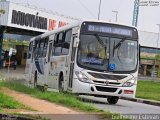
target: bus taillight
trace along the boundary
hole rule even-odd
[[[124,94],[133,94],[135,92],[132,90],[124,90]]]

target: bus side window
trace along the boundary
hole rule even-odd
[[[41,40],[40,38],[38,47],[37,58],[41,57],[40,56],[41,50]]]
[[[63,44],[62,42],[62,55],[68,55],[69,53],[69,48],[70,44],[68,42],[64,42]]]
[[[69,53],[70,44],[72,32],[72,30],[69,30],[65,32],[65,36],[64,39],[65,41],[62,46],[62,55],[68,55]]]
[[[59,34],[58,39],[58,43],[62,43],[64,41],[63,37],[64,39],[63,32],[62,32],[60,33]]]
[[[68,30],[67,32],[66,30],[65,38],[65,42],[71,43],[70,42],[71,40],[72,30]]]
[[[55,47],[54,52],[54,56],[60,56],[62,51],[62,44],[60,43],[61,44],[56,44]]]
[[[58,34],[55,34],[54,39],[54,44],[57,44],[58,42]]]
[[[47,50],[49,38],[47,38],[49,37],[45,38],[44,43],[43,53],[43,57],[46,57]]]
[[[45,39],[41,39],[39,50],[39,56],[40,58],[43,57],[44,44]]]
[[[28,54],[27,58],[30,59],[31,57],[33,46],[33,42],[30,42],[29,49],[28,50]]]
[[[49,44],[49,45],[48,58],[48,62],[49,62],[51,57],[52,51],[52,43]]]
[[[38,52],[39,42],[37,41],[39,40],[35,41],[35,47],[34,54],[34,58],[37,58]]]

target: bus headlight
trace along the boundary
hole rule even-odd
[[[125,82],[122,86],[125,87],[130,87],[134,85],[136,80],[133,78]]]
[[[90,83],[91,83],[91,79],[90,81],[83,73],[76,71],[75,72],[75,73],[78,79],[83,82]]]

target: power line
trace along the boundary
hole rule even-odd
[[[86,7],[80,0],[76,0],[80,3],[81,6],[87,10],[89,14],[95,18],[98,18],[87,8],[89,7]]]

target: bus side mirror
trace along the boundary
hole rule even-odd
[[[75,38],[74,41],[73,47],[78,47],[79,43],[79,38]]]

